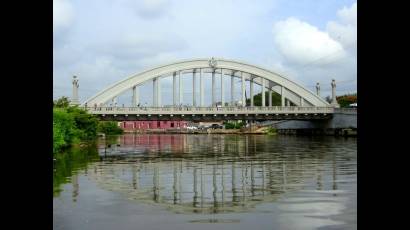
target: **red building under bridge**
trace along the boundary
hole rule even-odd
[[[187,121],[124,121],[120,123],[120,127],[124,129],[124,130],[145,129],[178,129],[178,128],[182,129],[187,127],[188,123]]]

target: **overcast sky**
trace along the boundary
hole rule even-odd
[[[80,101],[84,101],[106,87],[131,75],[153,67],[182,59],[219,57],[242,61],[260,66],[282,74],[314,92],[316,82],[320,82],[323,97],[330,94],[330,83],[332,78],[336,79],[338,94],[356,92],[357,84],[357,1],[345,0],[261,0],[256,1],[234,0],[210,0],[204,1],[180,0],[53,0],[53,95],[54,99],[64,96],[71,97],[73,75],[78,76],[80,85],[79,91]],[[151,102],[152,83],[148,83],[141,87],[141,102]],[[170,101],[171,90],[169,79],[162,82],[163,101]],[[127,103],[131,100],[129,92],[121,97],[119,103]],[[192,89],[185,87],[184,98],[192,97]],[[190,85],[190,79],[186,78],[183,85]],[[229,87],[225,87],[228,100]]]

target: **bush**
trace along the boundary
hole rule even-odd
[[[64,139],[64,134],[62,131],[61,127],[57,124],[53,123],[53,153],[55,153],[61,150],[62,148],[62,147],[66,146],[66,143]]]
[[[119,126],[118,128],[117,122],[109,121],[103,121],[99,123],[97,131],[105,134],[108,135],[122,134],[123,132],[123,131]]]
[[[53,108],[53,153],[59,152],[64,148],[69,146],[81,140],[87,140],[95,138],[97,134],[98,119],[93,116],[94,115],[87,114],[87,112],[76,107],[70,107],[66,108]]]
[[[271,127],[270,126],[267,130],[267,134],[269,135],[273,135],[277,133],[277,130],[275,128]]]
[[[338,102],[342,108],[347,107],[349,107],[350,104],[357,103],[357,94],[348,94],[346,95],[340,96],[336,97],[336,98]]]
[[[225,124],[225,129],[235,129],[235,124],[233,123],[228,122],[226,123]]]
[[[53,107],[61,108],[65,108],[69,107],[70,101],[68,98],[63,96],[63,97],[60,98],[54,101],[53,102]]]
[[[243,127],[244,126],[244,122],[225,122],[225,129],[239,129]]]
[[[97,129],[99,121],[97,118],[92,115],[87,113],[85,110],[79,109],[76,107],[71,107],[66,110],[73,116],[75,123],[75,124],[78,130],[77,136],[81,139],[85,140],[86,139],[92,139],[96,137],[97,133]]]
[[[75,124],[74,117],[68,113],[63,109],[53,109],[53,132],[55,128],[56,132],[57,130],[56,139],[58,136],[62,136],[65,143],[65,144],[69,144],[73,143],[76,136],[78,132],[76,127]]]

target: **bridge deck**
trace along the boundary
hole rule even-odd
[[[330,114],[335,112],[335,108],[331,107],[313,107],[281,106],[263,107],[259,106],[249,107],[232,107],[227,106],[223,107],[98,107],[94,108],[88,107],[87,110],[92,114],[129,114],[127,115],[135,114],[148,114],[155,115],[159,114],[168,115],[174,114],[176,115],[180,114],[189,115],[193,114],[197,115],[206,114],[296,114],[301,114],[305,113],[312,114]]]
[[[236,107],[226,106],[224,107],[94,107],[90,107],[86,108],[89,113],[97,115],[106,120],[172,120],[177,119],[200,120],[236,119],[247,119],[270,120],[297,119],[307,120],[318,119],[327,119],[331,118],[333,113],[342,111],[349,113],[355,113],[356,109],[338,109],[331,107],[313,107],[281,106],[263,107],[259,106],[251,107]]]

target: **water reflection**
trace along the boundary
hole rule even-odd
[[[107,190],[123,193],[129,199],[151,204],[162,205],[177,213],[210,213],[239,212],[248,210],[258,204],[273,202],[278,200],[284,193],[309,189],[328,191],[334,196],[344,191],[338,190],[337,174],[355,175],[355,158],[356,149],[355,142],[330,139],[325,142],[320,138],[303,139],[291,137],[280,137],[249,135],[137,135],[130,134],[100,140],[98,150],[101,161],[89,165],[94,169],[88,172],[90,177],[101,187]],[[349,165],[350,159],[354,161]]]
[[[100,159],[98,150],[97,149],[97,142],[90,142],[85,145],[81,147],[77,146],[67,150],[67,151],[60,153],[54,155],[53,176],[53,196],[59,196],[60,192],[62,191],[61,186],[66,183],[72,182],[73,188],[73,201],[76,201],[76,196],[77,198],[79,192],[79,188],[77,172],[80,170],[84,170],[85,174],[87,174],[87,165],[91,162],[97,161]]]

